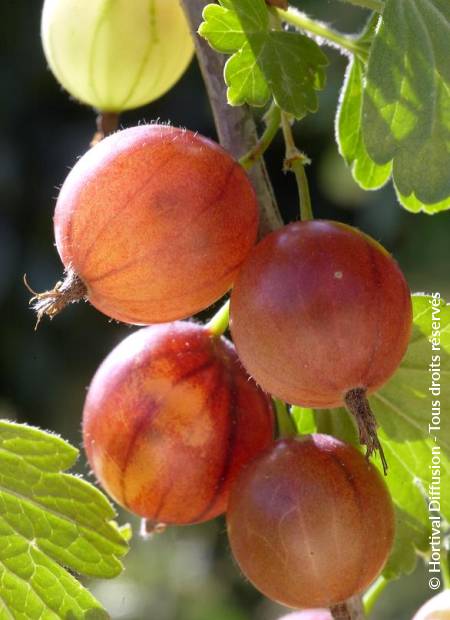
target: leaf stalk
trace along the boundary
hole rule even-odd
[[[279,129],[281,121],[281,109],[274,103],[273,103],[265,116],[266,128],[255,145],[245,154],[239,159],[239,163],[247,170],[251,169],[254,164],[262,157],[273,141]]]
[[[291,25],[298,29],[302,30],[322,39],[327,43],[337,47],[342,50],[358,56],[366,62],[368,55],[368,51],[366,47],[360,44],[353,36],[341,33],[331,28],[325,24],[309,17],[305,13],[293,8],[289,8],[288,10],[276,9],[278,16],[283,22]]]
[[[311,202],[308,182],[305,170],[305,165],[310,163],[309,158],[296,147],[292,131],[290,117],[286,112],[281,112],[281,122],[286,149],[284,165],[284,169],[292,171],[295,175],[298,189],[300,205],[300,216],[302,221],[305,221],[314,219]]]
[[[229,325],[230,307],[230,300],[228,299],[222,306],[206,324],[205,326],[212,336],[219,337],[223,335],[227,330]]]
[[[367,615],[370,615],[379,597],[384,590],[388,583],[388,581],[381,574],[378,578],[366,592],[363,598],[363,602],[364,610]]]

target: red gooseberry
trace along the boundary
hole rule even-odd
[[[257,199],[244,169],[219,145],[201,135],[170,126],[153,124],[129,128],[107,137],[91,149],[76,163],[63,184],[57,202],[54,220],[56,246],[66,269],[66,279],[49,292],[36,295],[34,306],[40,319],[45,313],[52,317],[70,302],[86,298],[100,311],[117,320],[137,324],[159,323],[187,317],[209,306],[230,288],[241,264],[255,242],[258,224]]]
[[[381,245],[355,228],[332,221],[306,221],[291,224],[267,236],[254,248],[245,262],[234,285],[231,297],[231,331],[239,355],[246,369],[265,390],[290,403],[316,408],[333,408],[345,405],[358,417],[362,442],[367,444],[369,453],[380,447],[375,432],[375,423],[365,396],[381,387],[395,372],[407,348],[412,327],[412,305],[407,283],[396,262]]]
[[[319,434],[279,440],[242,470],[231,490],[227,517],[228,533],[232,552],[245,576],[266,596],[286,606],[296,608],[326,608],[334,606],[361,592],[378,576],[391,550],[394,534],[394,509],[386,484],[377,469],[354,447],[330,436]]]
[[[226,510],[230,485],[242,466],[270,445],[273,439],[274,423],[271,401],[248,376],[239,361],[232,344],[224,338],[212,336],[206,327],[190,322],[176,322],[143,328],[128,337],[109,354],[96,373],[88,391],[83,414],[83,434],[84,446],[92,469],[104,489],[121,505],[155,523],[186,524],[210,519]]]

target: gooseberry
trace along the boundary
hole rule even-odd
[[[76,163],[63,184],[56,205],[54,226],[57,249],[67,270],[66,279],[49,292],[37,295],[35,307],[39,318],[45,314],[53,316],[67,304],[85,297],[100,311],[117,320],[139,324],[166,322],[187,317],[209,306],[229,289],[242,262],[255,242],[258,223],[257,197],[243,168],[216,143],[192,132],[168,126],[154,124],[130,128],[107,137],[91,149]]]
[[[194,48],[187,21],[178,0],[117,0],[113,1],[95,0],[45,0],[42,13],[41,30],[42,43],[48,64],[60,84],[75,98],[104,112],[118,112],[144,105],[160,97],[174,85],[185,71],[192,58]]]
[[[316,408],[335,408],[346,404],[358,419],[362,442],[367,444],[369,453],[379,446],[375,431],[375,424],[365,397],[382,386],[396,370],[407,348],[412,326],[412,308],[409,290],[404,277],[396,262],[381,245],[355,228],[332,221],[306,221],[291,224],[265,237],[253,250],[244,264],[234,285],[231,298],[231,331],[239,355],[246,369],[265,390],[290,403]]]
[[[413,620],[450,620],[450,590],[444,590],[426,602],[416,613],[413,618]]]
[[[333,437],[319,434],[279,440],[242,470],[231,490],[227,515],[228,533],[232,552],[244,575],[266,596],[288,607],[301,608],[325,608],[334,606],[363,591],[379,574],[390,552],[394,534],[394,511],[390,496],[381,474],[353,447]]]
[[[249,377],[240,364],[232,344],[224,338],[213,337],[206,327],[190,322],[176,322],[141,329],[127,338],[112,351],[99,368],[89,388],[83,412],[83,440],[88,459],[94,473],[105,490],[122,506],[154,523],[183,524],[205,521],[218,515],[226,509],[230,486],[241,467],[270,445],[273,438],[274,422],[271,402]]]

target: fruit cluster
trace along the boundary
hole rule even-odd
[[[412,321],[409,291],[398,266],[382,247],[359,231],[335,222],[314,221],[291,224],[261,240],[254,248],[258,221],[256,196],[243,169],[219,145],[188,131],[161,125],[144,125],[112,134],[87,152],[73,168],[62,187],[56,206],[54,223],[57,248],[66,267],[67,279],[51,293],[37,297],[37,312],[54,314],[65,304],[84,296],[109,317],[135,324],[152,324],[127,337],[102,363],[89,388],[83,415],[83,438],[89,462],[100,483],[118,503],[146,519],[149,530],[163,524],[195,524],[226,512],[231,549],[244,574],[267,596],[293,608],[330,607],[365,589],[379,573],[392,547],[394,516],[390,495],[378,471],[353,447],[324,434],[274,440],[274,415],[269,393],[302,406],[325,408],[346,404],[360,409],[361,438],[371,447],[376,439],[364,408],[366,393],[378,389],[395,371],[407,346]],[[209,326],[181,320],[211,305],[233,285],[231,296],[231,332],[237,348]]]
[[[121,342],[102,363],[89,388],[83,414],[83,438],[88,460],[98,480],[115,501],[145,519],[149,530],[164,524],[193,524],[226,514],[231,549],[244,574],[268,597],[294,608],[331,608],[365,589],[380,572],[390,552],[394,534],[394,510],[385,482],[374,466],[354,447],[325,434],[274,439],[274,412],[270,394],[289,403],[320,409],[345,406],[353,413],[369,456],[377,449],[386,466],[366,396],[384,384],[398,367],[410,339],[412,312],[408,285],[394,260],[377,242],[351,227],[332,221],[307,221],[288,225],[255,244],[258,230],[258,206],[254,190],[243,168],[221,147],[203,136],[167,125],[148,124],[116,132],[98,143],[76,163],[60,190],[54,220],[56,246],[66,269],[65,279],[52,290],[34,297],[38,317],[56,315],[65,305],[85,298],[108,317],[135,325],[147,325]],[[58,25],[63,4],[76,13],[78,2],[47,2],[44,7],[42,36],[49,63],[60,80],[76,97],[109,112],[139,104],[161,94],[177,79],[191,53],[180,55],[178,68],[162,66],[157,87],[150,95],[131,81],[124,95],[122,76],[102,90],[110,71],[102,64],[88,85],[70,63],[78,38]],[[89,53],[90,62],[113,62],[105,51],[115,30],[135,27],[118,19],[121,2],[110,5],[111,16],[98,15]],[[210,306],[231,289],[231,333],[235,346],[211,323],[204,325],[185,319]],[[130,53],[140,76],[150,67],[152,55],[139,59],[148,31],[141,19],[142,31]],[[155,15],[163,15],[163,1],[154,3]],[[328,618],[328,611],[317,610],[313,618]],[[188,31],[180,16],[177,29]],[[160,47],[147,42],[155,55]]]

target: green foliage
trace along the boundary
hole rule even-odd
[[[379,166],[369,156],[363,140],[362,131],[362,117],[364,82],[366,78],[366,63],[360,56],[352,56],[347,68],[336,117],[336,136],[340,153],[350,168],[355,181],[364,189],[371,190],[380,188],[390,179],[392,167],[390,163]],[[371,45],[379,19],[376,15],[369,22],[361,35],[355,41],[360,44]]]
[[[347,164],[351,169],[354,178],[363,189],[372,190],[380,188],[390,179],[392,167],[390,162],[382,166],[378,165],[369,157],[363,141],[361,128],[363,97],[363,82],[365,78],[365,66],[361,59],[354,57],[348,65],[337,116],[336,129],[339,150]]]
[[[396,506],[397,528],[394,548],[384,572],[385,577],[391,579],[413,570],[416,563],[416,550],[426,551],[429,546],[430,525],[427,501],[432,473],[430,469],[433,447],[440,446],[441,472],[441,487],[443,491],[450,487],[450,419],[445,415],[444,404],[450,402],[450,306],[441,301],[439,314],[441,323],[440,360],[441,387],[439,396],[432,396],[429,391],[431,383],[429,368],[433,355],[429,339],[432,334],[432,297],[424,295],[413,295],[414,326],[408,349],[400,367],[389,382],[369,399],[374,413],[380,426],[379,435],[389,466],[386,481]],[[355,425],[345,409],[314,411],[314,421],[311,410],[294,407],[292,413],[299,432],[320,432],[329,433],[358,446],[358,441]],[[440,431],[430,432],[432,400],[439,400],[442,410]],[[441,513],[446,520],[450,520],[450,497],[443,492],[441,499]],[[374,462],[382,472],[381,464],[377,457]]]
[[[446,0],[387,0],[383,16],[373,15],[360,37],[354,38],[355,47],[365,52],[353,54],[348,66],[336,119],[336,133],[340,152],[350,168],[357,183],[365,190],[379,189],[392,177],[399,201],[407,209],[413,212],[435,213],[450,208],[450,93],[450,6]],[[220,4],[206,5],[199,32],[215,50],[231,55],[225,66],[228,102],[232,105],[264,106],[272,96],[280,108],[299,119],[318,108],[316,90],[324,87],[326,58],[314,40],[302,34],[280,30],[276,12],[270,10],[263,0],[220,0]]]
[[[414,213],[418,213],[424,211],[429,214],[434,214],[447,209],[450,209],[450,197],[448,197],[443,200],[433,204],[428,204],[424,207],[423,203],[422,203],[412,194],[409,196],[405,196],[400,193],[396,186],[396,191],[399,202],[408,210]]]
[[[199,34],[205,38],[215,50],[232,55],[225,66],[225,78],[228,88],[228,102],[232,105],[241,105],[245,103],[255,106],[264,106],[272,95],[277,104],[284,110],[297,118],[301,118],[308,112],[315,112],[318,106],[316,90],[323,88],[325,81],[324,67],[328,64],[327,58],[314,41],[302,34],[280,30],[277,23],[263,0],[221,0],[221,5],[212,4],[205,7],[203,14],[204,20],[199,29]]]
[[[367,83],[363,98],[362,131],[368,154],[378,165],[385,165],[392,161],[394,182],[400,199],[406,197],[406,207],[414,211],[421,210],[432,213],[450,207],[450,5],[448,0],[387,0],[380,27],[374,39],[367,68]]]
[[[106,613],[88,591],[69,573],[67,569],[89,576],[110,578],[120,574],[122,567],[119,558],[127,552],[127,543],[121,531],[113,521],[115,512],[107,500],[95,487],[78,477],[61,472],[73,465],[77,458],[78,451],[58,437],[33,428],[0,420],[0,617],[23,619],[89,618],[93,620],[107,617]]]

